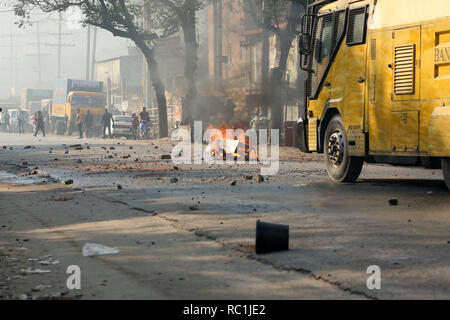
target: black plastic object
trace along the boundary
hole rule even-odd
[[[289,250],[289,225],[284,225],[268,223],[257,220],[256,225],[256,246],[255,250],[257,254],[267,253],[271,252]]]

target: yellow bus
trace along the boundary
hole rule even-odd
[[[305,108],[298,124],[300,147],[303,151],[324,153],[327,171],[333,181],[346,182],[357,180],[364,162],[420,166],[437,169],[442,168],[446,183],[450,190],[450,0],[317,0],[308,2],[308,12],[299,20],[300,32],[299,47],[301,59],[301,68],[307,71]]]

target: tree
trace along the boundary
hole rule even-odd
[[[57,12],[61,12],[73,7],[79,8],[84,16],[83,23],[101,28],[110,32],[115,36],[131,39],[142,52],[148,64],[152,83],[155,91],[157,101],[159,118],[159,137],[168,137],[167,107],[164,84],[161,79],[158,70],[158,66],[154,56],[155,42],[160,37],[156,31],[147,31],[142,23],[143,11],[142,1],[136,0],[17,0],[14,5],[14,9],[17,16],[22,17],[19,26],[23,26],[29,20],[31,12],[35,9],[39,9],[46,13]]]
[[[164,34],[172,34],[177,31],[181,27],[183,34],[185,49],[185,68],[184,73],[186,81],[186,94],[184,98],[183,109],[183,121],[192,121],[192,104],[197,95],[197,61],[198,57],[197,52],[198,48],[196,26],[196,12],[206,6],[208,2],[207,0],[146,0],[146,13],[153,18],[149,19],[154,22],[158,27],[162,28]]]
[[[300,13],[305,11],[308,0],[243,0],[255,23],[265,30],[271,32],[276,36],[277,44],[277,58],[276,65],[271,71],[267,80],[263,82],[263,92],[271,95],[265,100],[270,102],[271,116],[271,129],[281,129],[282,123],[282,110],[283,106],[281,96],[281,90],[282,80],[285,74],[289,53],[294,39],[296,35],[291,31],[296,27]]]

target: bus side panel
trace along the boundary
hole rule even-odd
[[[450,19],[446,18],[437,20],[422,27],[422,58],[421,62],[422,66],[421,92],[420,121],[420,141],[421,151],[426,151],[432,156],[450,156],[449,138],[444,138],[450,131],[450,121],[449,117],[450,109]],[[438,109],[436,108],[445,104],[447,109]]]
[[[368,84],[370,89],[369,98],[369,154],[391,153],[391,104],[392,82],[393,69],[388,65],[392,63],[392,53],[393,47],[392,34],[392,30],[373,32],[370,34],[369,41],[375,41],[374,45],[375,49],[374,58],[369,64],[369,81],[373,82]]]

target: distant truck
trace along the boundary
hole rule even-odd
[[[62,80],[56,80],[54,90],[51,109],[51,119],[52,127],[56,129],[56,134],[61,135],[67,134],[70,135],[76,130],[76,113],[79,108],[84,116],[89,110],[93,117],[93,131],[96,135],[100,133],[101,127],[100,119],[104,111],[106,102],[105,95],[103,92],[103,82],[82,80],[66,79]]]
[[[37,111],[41,111],[41,100],[51,98],[53,94],[52,90],[43,89],[39,89],[23,88],[21,94],[21,109],[29,111],[31,114]]]

